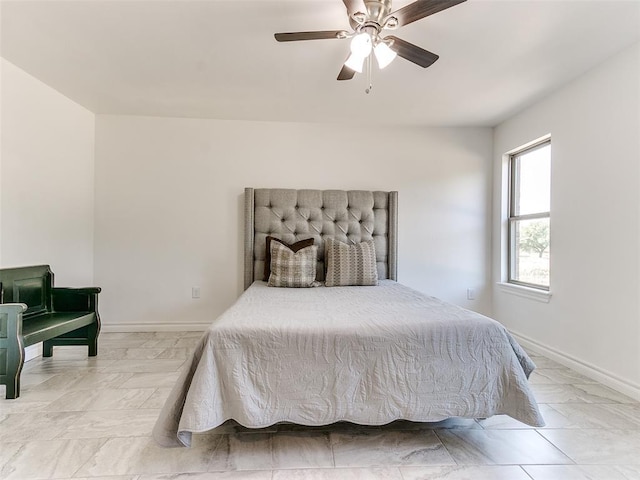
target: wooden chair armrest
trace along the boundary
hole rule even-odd
[[[0,345],[3,348],[8,348],[9,350],[13,350],[13,341],[22,342],[22,313],[27,310],[27,305],[22,303],[9,303],[7,304],[0,304],[0,321],[4,316],[6,319],[6,327],[5,337],[0,339]],[[18,348],[23,348],[20,344]]]
[[[12,315],[16,315],[25,312],[28,308],[26,304],[22,303],[9,303],[5,304],[0,304],[0,313],[4,313]]]

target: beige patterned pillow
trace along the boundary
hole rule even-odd
[[[316,274],[317,252],[317,246],[313,245],[303,248],[295,252],[286,246],[279,242],[272,241],[270,246],[271,256],[271,271],[268,282],[268,286],[277,287],[312,287],[318,285],[315,281]]]
[[[366,241],[355,245],[349,245],[330,238],[325,239],[325,260],[327,264],[327,271],[325,281],[325,286],[343,286],[354,285],[369,286],[378,284],[378,280],[375,249],[373,240]]]
[[[310,238],[301,240],[292,244],[288,244],[282,240],[278,238],[270,236],[266,236],[266,243],[265,261],[264,270],[264,275],[263,279],[268,282],[269,277],[271,272],[271,242],[274,241],[279,242],[291,249],[293,252],[297,252],[299,250],[303,248],[314,244],[314,239]]]

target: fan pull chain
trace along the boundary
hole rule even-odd
[[[365,90],[365,94],[369,94],[373,87],[372,84],[372,55],[369,55],[366,60],[367,64],[367,80],[368,86]]]

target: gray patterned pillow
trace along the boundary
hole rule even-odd
[[[354,285],[369,286],[378,284],[378,280],[375,249],[373,240],[369,240],[355,245],[349,245],[330,238],[325,239],[325,260],[327,264],[327,271],[325,281],[325,286],[343,286]]]
[[[291,249],[293,252],[297,252],[299,250],[303,248],[314,244],[314,239],[310,238],[301,240],[292,244],[288,244],[282,240],[278,238],[270,236],[266,236],[266,241],[265,263],[264,268],[264,275],[263,279],[268,282],[269,277],[271,272],[271,250],[270,246],[272,241],[279,242]]]
[[[271,271],[268,282],[268,286],[277,287],[312,287],[318,285],[315,281],[316,275],[317,251],[317,246],[313,245],[303,248],[295,252],[286,246],[279,242],[272,241],[270,246],[271,258]]]

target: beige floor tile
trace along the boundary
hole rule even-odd
[[[129,379],[120,386],[120,388],[173,388],[180,375],[180,371],[175,371],[173,372],[153,372],[133,373]]]
[[[312,469],[290,470],[275,470],[273,473],[273,480],[403,480],[402,476],[398,468],[336,468],[334,469]]]
[[[187,331],[181,332],[181,337],[184,338],[194,338],[198,340],[200,340],[203,336],[205,333],[204,329],[201,331]]]
[[[231,471],[229,472],[218,472],[196,473],[171,474],[157,475],[142,475],[136,480],[272,480],[272,471]]]
[[[522,468],[518,466],[430,466],[426,467],[399,467],[404,480],[531,480]]]
[[[634,403],[632,404],[611,404],[603,405],[604,409],[611,412],[624,417],[629,421],[629,425],[633,425],[640,424],[640,403]],[[626,428],[632,428],[631,426]]]
[[[35,401],[24,401],[23,394],[20,399],[14,400],[5,400],[4,398],[0,399],[0,416],[13,413],[30,413],[44,411],[50,402],[46,401],[37,402]],[[5,393],[0,390],[0,394],[4,397]],[[60,396],[64,393],[60,392]]]
[[[126,475],[124,476],[108,476],[86,477],[74,477],[67,479],[55,479],[58,480],[139,480],[139,475]]]
[[[3,442],[2,448],[0,448],[0,475],[8,475],[10,467],[15,469],[20,468],[19,458],[17,458],[26,447],[26,444],[18,442]],[[10,462],[11,462],[9,467],[5,468]],[[0,478],[4,478],[4,476],[0,476]]]
[[[551,404],[562,403],[634,403],[634,400],[622,394],[600,384],[577,384],[573,385],[553,384],[539,384],[532,385],[532,389],[538,402]]]
[[[23,372],[30,374],[34,373],[49,374],[69,374],[75,371],[84,373],[97,372],[102,368],[106,368],[113,364],[115,360],[110,360],[97,357],[88,357],[76,360],[70,360],[58,359],[55,357],[50,357],[45,359],[39,359],[27,362],[24,367]]]
[[[228,438],[229,450],[229,463],[221,466],[217,463],[211,466],[210,470],[224,470],[228,469],[237,470],[257,470],[272,469],[273,464],[271,434],[267,433],[258,433],[254,434],[238,434],[236,435],[220,436]]]
[[[144,348],[140,347],[120,348],[108,347],[110,348],[102,348],[100,355],[101,358],[116,360],[126,359],[137,360],[145,360],[157,358],[165,350],[160,348]]]
[[[436,433],[457,463],[464,465],[484,465],[499,464],[503,465],[544,464],[569,464],[573,462],[559,450],[533,430],[443,430]]]
[[[116,410],[94,411],[84,413],[61,433],[57,438],[75,439],[86,438],[104,438],[123,437],[150,436],[153,427],[159,414],[159,410],[149,409],[137,409],[135,410]]]
[[[100,390],[85,390],[71,391],[65,394],[57,400],[50,403],[46,410],[63,412],[68,411],[118,410],[139,408],[156,390],[152,388],[146,389],[122,389]]]
[[[56,400],[65,394],[65,390],[47,390],[43,389],[37,390],[29,388],[21,388],[20,396],[16,399],[7,400],[5,397],[7,392],[1,391],[0,404],[14,404],[19,402],[32,403],[44,403],[48,404]],[[1,389],[5,389],[3,385]]]
[[[536,369],[566,369],[567,367],[555,361],[543,356],[533,356],[532,359],[536,365]]]
[[[640,431],[636,430],[578,429],[561,429],[551,430],[540,430],[541,434],[560,449],[574,461],[578,464],[601,464],[640,465]]]
[[[121,475],[144,474],[206,472],[213,458],[220,459],[221,470],[228,469],[226,461],[228,454],[226,436],[208,436],[206,441],[202,440],[196,443],[190,448],[178,448],[168,449],[157,446],[150,437],[114,438],[108,439],[92,457],[81,467],[75,476]]]
[[[537,466],[527,466],[523,467],[533,480],[627,480],[623,473],[618,470],[614,467],[598,465],[539,465]]]
[[[117,339],[113,338],[103,338],[103,335],[100,335],[99,342],[99,346],[98,357],[102,348],[112,348],[116,349],[121,348],[141,348],[149,342],[158,340],[152,340],[148,338],[121,338]]]
[[[177,336],[177,332],[101,332],[99,339],[102,342],[113,340],[148,340],[152,338],[162,337],[167,336]]]
[[[334,467],[333,455],[328,433],[320,432],[281,432],[271,435],[272,443],[272,449],[273,469],[315,468],[330,467]]]
[[[537,368],[532,374],[529,379],[530,382],[534,384],[577,384],[598,383],[598,382],[567,368],[549,368],[545,369]]]
[[[59,390],[66,390],[64,391],[89,389],[93,390],[98,389],[109,389],[118,388],[134,374],[128,373],[112,373],[75,372],[68,374],[57,374],[48,380],[34,387],[32,391]]]
[[[67,426],[79,418],[83,414],[79,412],[35,412],[31,413],[19,413],[0,416],[0,445],[4,445],[7,442],[33,442],[43,440],[54,439],[67,428]]]
[[[191,357],[194,348],[188,348],[185,347],[181,348],[160,348],[161,351],[156,358],[161,359],[178,359],[185,360]]]
[[[182,348],[193,349],[197,346],[200,341],[200,337],[188,337],[184,338],[160,339],[155,339],[149,340],[141,345],[144,347],[147,348]]]
[[[157,388],[154,392],[141,406],[140,408],[145,409],[161,409],[164,405],[172,389],[170,388]]]
[[[585,392],[590,396],[594,403],[614,403],[635,404],[639,403],[632,398],[613,389],[598,383],[593,383],[589,384],[573,384],[573,386]],[[595,399],[600,398],[604,400],[600,402]]]
[[[438,465],[455,463],[432,429],[419,431],[364,432],[342,433],[331,433],[331,444],[333,448],[335,463],[336,467],[366,467],[416,465]]]
[[[230,452],[229,456],[232,469],[243,470],[287,469],[333,467],[333,457],[328,433],[323,432],[281,432],[276,434],[268,433],[240,433],[229,436]]]
[[[52,374],[32,373],[33,374],[26,373],[22,373],[20,380],[21,387],[25,388],[28,387],[32,388],[50,379],[56,375]]]
[[[640,429],[640,415],[636,416],[628,404],[591,404],[568,403],[564,404],[551,404],[549,407],[558,412],[563,418],[564,422],[559,422],[557,416],[550,416],[551,419],[545,428],[584,428],[591,429],[595,428],[612,429]]]
[[[96,375],[96,373],[92,373],[79,370],[74,370],[72,369],[64,373],[50,374],[50,378],[45,381],[33,386],[30,391],[34,392],[56,390],[67,390],[75,383],[88,375]]]
[[[113,360],[111,364],[107,368],[98,370],[102,373],[113,373],[117,372],[132,373],[150,373],[154,372],[159,373],[170,373],[178,371],[184,363],[184,360],[166,359],[122,359],[120,360]]]
[[[12,448],[13,444],[3,444],[0,455],[0,477],[4,480],[33,480],[72,477],[76,471],[96,453],[105,440],[41,440],[20,444],[18,449]],[[11,455],[5,458],[5,448],[12,449]]]
[[[624,475],[626,480],[640,480],[640,465],[618,465],[614,467]]]

